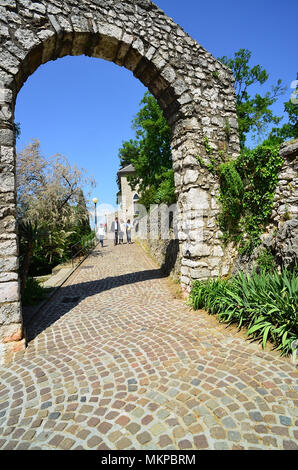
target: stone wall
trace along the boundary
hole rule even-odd
[[[67,55],[77,56],[82,54],[111,61],[130,70],[149,90],[158,101],[172,130],[172,156],[180,217],[179,224],[179,238],[182,257],[194,263],[204,263],[206,276],[211,276],[215,269],[229,269],[225,255],[219,248],[215,219],[218,209],[214,203],[213,192],[217,184],[215,178],[202,167],[197,156],[208,162],[208,156],[204,144],[204,137],[208,137],[211,146],[216,150],[223,150],[235,158],[239,152],[239,143],[235,102],[234,81],[231,71],[218,61],[195,41],[178,25],[153,3],[147,0],[44,0],[0,0],[0,222],[1,226],[0,243],[1,276],[0,285],[0,344],[8,344],[12,347],[20,347],[16,343],[21,337],[22,325],[19,298],[18,275],[18,247],[15,217],[15,148],[14,111],[17,94],[26,80],[40,65]],[[190,290],[192,271],[187,269],[181,278],[182,288]],[[200,210],[204,212],[198,224],[194,223]],[[203,225],[205,240],[197,243],[202,230]],[[226,130],[228,125],[230,130],[228,136]],[[192,224],[192,230],[187,229]]]
[[[281,144],[280,155],[284,158],[284,163],[279,174],[279,179],[274,200],[274,206],[272,216],[273,223],[277,226],[282,222],[286,221],[288,218],[293,219],[297,219],[298,215],[298,139]]]
[[[162,207],[151,207],[151,211],[143,219],[141,218],[137,219],[133,235],[133,239],[137,241],[150,255],[157,263],[160,267],[165,276],[170,276],[177,281],[181,280],[182,273],[181,269],[181,245],[177,236],[177,232],[171,228],[170,217],[167,209],[166,208],[167,216],[163,211]],[[146,231],[142,230],[146,227]],[[143,229],[139,230],[141,226]]]
[[[176,281],[180,281],[181,273],[181,255],[179,251],[179,241],[176,239],[164,240],[158,239],[160,240],[140,239],[137,238],[137,242],[142,246],[145,251],[147,251],[160,267],[162,272],[165,276],[169,276]]]
[[[273,254],[277,265],[281,268],[292,268],[298,261],[298,140],[287,142],[281,145],[280,154],[284,160],[283,165],[279,173],[278,183],[275,194],[274,201],[274,205],[270,221],[266,229],[261,238],[262,242],[260,246],[255,249],[251,257],[240,256],[237,260],[235,264],[234,272],[241,270],[250,270],[257,265],[258,258],[261,252],[265,250]]]

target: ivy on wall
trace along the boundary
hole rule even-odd
[[[261,145],[252,150],[243,150],[237,159],[233,160],[222,152],[218,152],[216,157],[207,137],[203,137],[204,147],[211,163],[206,164],[201,157],[197,157],[201,165],[206,167],[209,171],[218,177],[220,183],[218,198],[221,208],[218,218],[219,227],[222,232],[223,242],[234,241],[239,244],[239,253],[244,254],[250,254],[260,243],[260,237],[272,213],[274,196],[278,181],[278,174],[284,161],[279,154],[279,144],[267,144]]]
[[[272,213],[275,192],[278,182],[278,174],[283,164],[284,160],[279,154],[280,145],[267,145],[258,146],[253,150],[244,151],[236,161],[236,168],[245,186],[243,197],[242,212],[242,216],[240,220],[240,225],[241,231],[244,235],[240,248],[242,253],[250,254],[253,250],[260,242],[260,237]]]

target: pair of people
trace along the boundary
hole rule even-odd
[[[123,221],[119,222],[118,217],[116,217],[114,223],[114,234],[115,232],[114,245],[115,245],[123,243],[124,236],[124,232],[126,232],[127,243],[131,244],[131,231],[132,227],[129,218],[125,224]]]

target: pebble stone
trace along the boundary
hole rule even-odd
[[[115,246],[107,242],[104,248],[96,248],[36,317],[27,324],[28,346],[25,351],[14,353],[0,370],[0,449],[120,449],[175,449],[180,450],[247,449],[297,449],[298,425],[297,415],[298,395],[294,389],[297,383],[297,370],[289,358],[281,358],[276,351],[263,350],[257,345],[248,341],[235,330],[224,328],[216,319],[204,312],[192,311],[186,303],[174,294],[172,282],[164,276],[138,244]],[[80,298],[74,304],[64,303],[63,298],[74,296]],[[286,390],[280,384],[287,384]]]

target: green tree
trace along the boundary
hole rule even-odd
[[[120,163],[120,168],[124,168],[124,167],[129,165],[130,164],[138,158],[139,150],[139,144],[137,140],[129,139],[131,140],[123,142],[122,146],[119,150],[118,157],[119,155]],[[117,183],[119,191],[117,194],[117,201],[118,199],[118,195],[119,195],[121,191],[121,187],[119,175],[117,175]]]
[[[284,111],[288,116],[288,122],[284,124],[281,128],[273,128],[269,136],[269,140],[274,141],[280,143],[288,139],[298,139],[298,106],[296,102],[295,104],[291,98],[289,101],[284,103]],[[296,93],[298,93],[298,89],[296,89]],[[297,81],[298,79],[298,72],[297,74]]]
[[[70,253],[70,246],[78,241],[91,231],[89,224],[87,207],[83,192],[81,188],[87,184],[94,185],[94,181],[85,176],[86,171],[70,165],[66,157],[58,154],[46,160],[41,154],[40,141],[34,140],[21,152],[17,154],[16,174],[17,178],[17,214],[20,230],[20,243],[22,286],[24,290],[27,275],[33,275],[47,273],[60,262],[65,260]]]
[[[155,98],[148,92],[146,92],[140,104],[142,106],[133,121],[133,128],[136,132],[136,138],[132,140],[124,142],[119,151],[119,155],[121,167],[130,164],[134,165],[135,171],[134,175],[128,177],[131,187],[135,188],[138,186],[141,197],[139,202],[147,207],[151,204],[164,202],[170,204],[175,201],[175,193],[174,176],[172,167],[171,148],[171,130]]]
[[[228,58],[224,56],[218,59],[223,63],[230,68],[233,72],[235,80],[236,102],[236,106],[238,118],[239,133],[241,149],[245,147],[246,138],[249,133],[261,135],[266,131],[268,125],[275,124],[279,124],[282,118],[274,115],[270,107],[276,102],[279,96],[285,92],[285,88],[282,85],[281,80],[278,80],[276,85],[272,87],[272,90],[267,92],[262,96],[257,92],[254,96],[250,96],[250,90],[256,85],[260,86],[265,84],[268,80],[269,76],[265,69],[258,65],[251,67],[249,63],[251,58],[251,52],[246,49],[241,49],[234,54],[234,58]]]
[[[21,250],[21,268],[20,272],[21,284],[21,294],[23,294],[25,289],[27,279],[31,262],[34,254],[34,250],[40,242],[44,234],[44,229],[36,221],[33,223],[30,221],[20,221],[19,226],[19,231]]]

